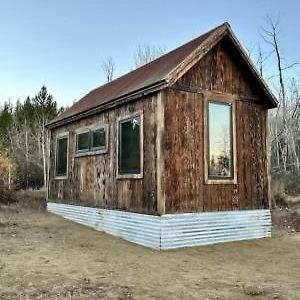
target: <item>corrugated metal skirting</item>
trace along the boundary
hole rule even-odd
[[[161,249],[168,249],[212,244],[231,241],[254,239],[271,236],[271,217],[270,210],[249,210],[239,211],[217,212],[191,213],[172,215],[164,215],[161,220]]]
[[[219,243],[223,242],[262,238],[271,236],[271,217],[270,210],[264,209],[240,211],[170,214],[159,216],[154,216],[114,210],[109,210],[79,206],[48,202],[48,211],[57,214],[74,221],[125,239],[131,242],[155,249],[169,249]]]
[[[54,203],[48,202],[48,211],[57,214],[74,221],[94,228],[97,230],[105,232],[125,239],[131,242],[156,249],[160,249],[160,217],[148,215],[132,213],[123,211],[101,209],[88,207]]]

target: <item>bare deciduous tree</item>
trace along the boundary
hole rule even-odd
[[[102,61],[102,69],[103,71],[107,82],[109,82],[113,80],[113,78],[115,70],[115,63],[112,57],[110,57],[105,60]]]
[[[290,69],[299,64],[297,62],[287,65],[284,64],[284,60],[281,54],[279,35],[279,18],[275,21],[268,17],[267,18],[267,26],[261,29],[261,36],[264,41],[270,48],[269,54],[265,55],[263,51],[259,49],[258,60],[258,66],[262,75],[263,62],[265,58],[267,58],[271,55],[273,55],[276,62],[276,74],[270,77],[269,80],[272,78],[278,78],[278,82],[275,82],[279,104],[276,112],[271,115],[270,127],[271,133],[272,145],[271,149],[272,153],[272,171],[287,174],[293,172],[299,174],[300,170],[300,149],[299,145],[300,141],[299,137],[300,129],[298,125],[299,107],[299,98],[300,84],[293,78],[285,78],[284,73],[285,70]]]
[[[165,53],[166,51],[165,47],[149,45],[147,44],[143,44],[145,45],[139,45],[134,55],[134,62],[135,68],[137,68],[152,61]]]
[[[261,35],[264,41],[271,46],[273,52],[274,51],[275,52],[277,64],[277,68],[280,86],[280,95],[282,103],[283,109],[287,108],[286,107],[286,101],[285,86],[283,76],[282,58],[279,47],[279,19],[278,17],[276,21],[274,21],[269,17],[267,17],[267,24],[268,28],[262,28],[262,33]]]

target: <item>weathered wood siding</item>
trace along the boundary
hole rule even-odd
[[[52,130],[50,162],[51,167],[50,172],[50,178],[49,199],[56,202],[113,209],[120,209],[135,212],[142,212],[156,215],[156,108],[157,104],[156,100],[157,94],[156,94],[109,111],[101,113],[96,115],[62,127]],[[138,111],[143,111],[144,161],[144,175],[143,179],[116,179],[117,161],[117,121],[118,117],[123,117]],[[82,127],[85,127],[97,124],[108,124],[109,132],[108,145],[108,152],[105,154],[77,157],[75,157],[75,130]],[[58,133],[69,131],[69,154],[68,179],[64,180],[55,179],[55,141]]]
[[[259,99],[260,91],[251,77],[247,75],[239,61],[235,60],[229,48],[224,43],[220,43],[217,47],[212,50],[177,82],[173,89],[166,90],[164,95],[165,101],[165,133],[164,150],[165,164],[164,168],[165,196],[165,213],[203,211],[218,211],[263,208],[268,207],[268,190],[266,140],[266,120],[267,112],[263,99]],[[235,116],[236,126],[237,184],[205,184],[204,179],[204,146],[204,122],[203,118],[205,91],[211,91],[223,95],[225,100],[228,95],[235,99],[236,111]]]
[[[259,84],[240,57],[236,49],[231,46],[230,42],[225,39],[218,44],[183,76],[177,81],[176,85],[182,89],[193,90],[210,90],[237,95],[243,98],[252,98],[253,101],[264,103],[264,99],[260,96],[262,93]]]
[[[51,142],[49,200],[63,203],[156,214],[202,211],[220,211],[264,208],[268,208],[268,186],[266,142],[266,121],[267,111],[260,87],[225,39],[208,53],[201,61],[196,64],[170,88],[164,90],[160,93],[145,97],[139,100],[53,130]],[[237,184],[206,184],[204,178],[205,167],[204,146],[204,103],[211,92],[235,100],[236,144],[236,166]],[[144,177],[140,179],[117,179],[117,118],[142,110],[144,114],[143,136],[144,148]],[[75,157],[75,129],[95,124],[109,124],[109,145],[107,154],[79,157]],[[68,179],[58,180],[54,178],[56,135],[67,130],[70,136]]]

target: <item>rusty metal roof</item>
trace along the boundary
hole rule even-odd
[[[129,97],[138,91],[142,91],[150,87],[160,84],[165,83],[169,80],[170,74],[198,49],[202,48],[210,40],[220,34],[229,31],[232,33],[228,23],[224,23],[199,37],[179,47],[174,50],[163,55],[155,60],[136,69],[114,80],[91,91],[84,97],[58,116],[49,122],[48,126],[52,127],[60,126],[63,122],[67,122],[71,119],[73,121],[85,114],[98,108],[114,102],[121,98]]]

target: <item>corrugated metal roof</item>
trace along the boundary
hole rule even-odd
[[[131,96],[135,92],[143,90],[156,85],[165,81],[173,70],[181,64],[191,55],[212,38],[227,31],[233,34],[228,23],[224,23],[199,37],[185,44],[147,64],[124,75],[112,81],[93,90],[64,112],[52,120],[47,124],[53,127],[58,126],[61,122],[90,111],[97,108],[115,101],[123,97]]]

